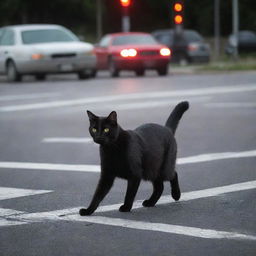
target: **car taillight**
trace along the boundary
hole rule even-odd
[[[137,51],[134,49],[123,49],[120,53],[121,56],[124,57],[135,57],[137,55]]]
[[[171,50],[167,48],[163,48],[160,50],[160,54],[163,56],[170,56],[171,54]]]
[[[188,50],[191,51],[195,51],[199,49],[199,45],[196,43],[190,43],[188,46]]]

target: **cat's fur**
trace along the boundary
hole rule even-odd
[[[108,117],[99,117],[87,110],[90,122],[89,132],[93,138],[94,142],[100,144],[101,170],[101,174],[99,182],[91,203],[87,209],[80,209],[80,215],[91,215],[97,208],[100,203],[111,188],[116,177],[122,178],[128,181],[124,204],[118,209],[122,212],[127,212],[131,210],[141,179],[148,180],[153,183],[153,192],[150,198],[143,202],[143,206],[148,207],[154,206],[160,197],[163,191],[163,182],[168,180],[171,184],[171,193],[173,198],[177,201],[180,197],[180,191],[177,172],[175,171],[175,167],[177,148],[176,142],[174,135],[179,122],[183,114],[189,107],[188,102],[181,102],[175,108],[166,122],[165,126],[151,123],[140,126],[134,130],[124,130],[117,124],[117,115],[115,111],[111,112]]]

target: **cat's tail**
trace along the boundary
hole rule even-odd
[[[170,115],[167,121],[166,122],[165,126],[169,127],[172,131],[174,135],[176,130],[183,113],[189,108],[189,103],[186,101],[183,102],[181,102],[177,105],[176,106]]]

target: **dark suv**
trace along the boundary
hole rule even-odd
[[[177,35],[173,29],[165,29],[163,30],[158,30],[153,32],[152,34],[157,40],[163,44],[167,45],[172,51],[172,56],[171,61],[176,62],[209,62],[210,58],[210,48],[208,44],[204,42],[203,38],[197,31],[191,30],[183,30],[183,33]]]

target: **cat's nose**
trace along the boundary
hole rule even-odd
[[[98,137],[96,137],[94,141],[99,144],[103,144],[104,142],[104,138]]]

